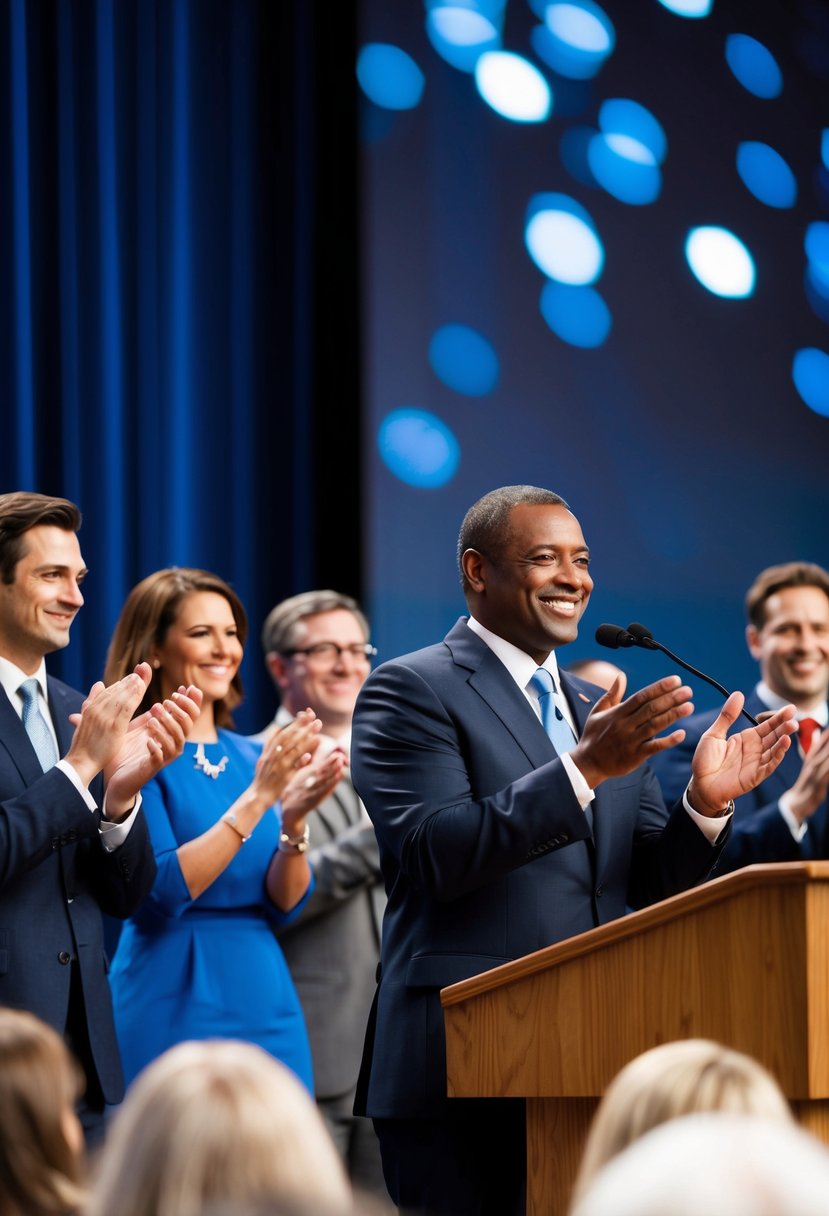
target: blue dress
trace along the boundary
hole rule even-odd
[[[287,965],[271,928],[291,921],[303,907],[312,887],[289,914],[273,906],[265,890],[265,876],[277,845],[280,827],[276,814],[269,809],[230,864],[196,900],[190,898],[175,850],[210,828],[249,785],[261,747],[232,732],[219,730],[217,743],[204,745],[206,758],[216,765],[226,755],[228,764],[214,780],[195,766],[196,744],[186,743],[183,755],[166,767],[142,789],[143,805],[158,869],[151,894],[123,928],[110,974],[117,1031],[127,1084],[143,1067],[172,1045],[189,1039],[234,1038],[255,1042],[288,1066],[313,1093],[311,1055],[301,1008]]]

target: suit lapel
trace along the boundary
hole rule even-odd
[[[4,747],[27,788],[44,774],[36,753],[21,720],[10,701],[4,690],[0,687],[0,746]]]
[[[76,707],[75,702],[68,697],[66,687],[59,682],[47,676],[47,687],[51,715],[58,743],[59,754],[62,758],[70,748],[75,729],[69,720],[69,714],[75,711]]]

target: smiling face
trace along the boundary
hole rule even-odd
[[[796,705],[801,711],[815,708],[826,701],[829,694],[829,598],[822,588],[811,586],[784,587],[765,600],[763,627],[747,626],[747,640],[751,654],[759,662],[763,680],[775,693]]]
[[[229,601],[219,593],[199,591],[186,595],[181,601],[176,617],[168,629],[162,643],[153,649],[149,660],[160,672],[162,696],[166,698],[181,685],[194,685],[202,691],[205,704],[212,704],[226,697],[243,657],[243,648],[238,636],[238,627]]]
[[[272,654],[268,656],[269,669],[281,693],[282,704],[293,715],[307,707],[311,707],[322,721],[324,733],[337,737],[349,728],[357,695],[370,672],[370,660],[367,656],[354,654],[344,648],[364,644],[367,640],[363,627],[357,617],[346,609],[337,609],[307,616],[297,623],[291,649],[306,650],[324,643],[335,643],[342,651],[338,654],[300,654],[286,655]]]
[[[69,641],[71,624],[84,601],[80,588],[87,571],[81,555],[78,539],[75,533],[52,525],[39,525],[28,530],[23,537],[24,551],[16,567],[12,584],[0,583],[0,653],[27,673],[35,671],[45,655],[65,647]]]
[[[551,651],[576,639],[579,624],[594,586],[589,573],[589,552],[578,522],[569,510],[559,505],[521,503],[510,510],[508,530],[502,539],[499,552],[488,555],[469,549],[461,558],[468,586],[467,597],[471,612],[481,624],[528,654],[540,665]]]

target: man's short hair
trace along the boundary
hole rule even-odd
[[[286,599],[274,607],[267,617],[262,630],[262,646],[265,654],[283,654],[294,648],[297,641],[299,624],[307,617],[338,610],[344,610],[353,614],[362,628],[365,638],[369,638],[370,631],[368,622],[355,599],[342,593],[328,589],[305,592]]]
[[[829,597],[829,572],[814,563],[793,561],[764,569],[757,577],[747,592],[745,600],[745,610],[749,622],[759,630],[765,623],[765,606],[768,599],[779,591],[790,587],[809,586],[819,588]]]
[[[76,532],[81,528],[82,517],[79,508],[69,500],[30,492],[16,491],[0,495],[0,578],[4,584],[14,583],[16,567],[25,552],[24,534],[36,526],[55,526],[67,531]]]
[[[509,540],[509,515],[514,507],[521,504],[561,506],[569,510],[569,505],[560,495],[542,488],[526,485],[501,487],[486,494],[470,507],[462,522],[458,540],[457,559],[463,590],[467,591],[467,584],[462,565],[463,554],[468,549],[473,549],[493,559],[498,559]]]

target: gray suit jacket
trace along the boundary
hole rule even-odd
[[[278,936],[302,1004],[312,1049],[316,1097],[331,1098],[350,1093],[356,1085],[369,1011],[374,993],[385,895],[374,828],[367,819],[349,776],[344,776],[332,795],[309,816],[310,844],[308,859],[315,878],[315,888],[298,919],[279,931]]]

